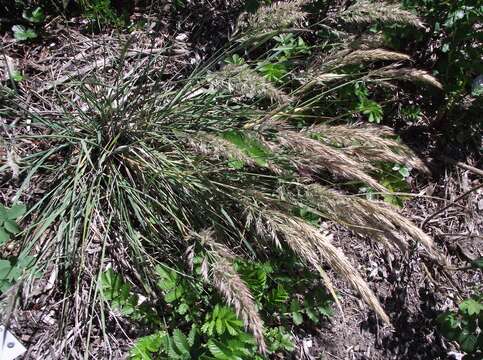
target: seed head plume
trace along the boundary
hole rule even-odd
[[[429,170],[422,160],[410,149],[406,146],[388,137],[395,137],[396,135],[390,128],[379,126],[370,126],[358,127],[346,125],[326,126],[328,125],[316,125],[310,129],[326,140],[328,144],[343,148],[345,153],[351,157],[354,157],[366,162],[375,161],[389,161],[407,165],[424,172],[429,172]]]
[[[267,98],[274,102],[283,103],[290,101],[290,97],[281,90],[277,89],[272,83],[245,64],[241,65],[236,65],[228,64],[221,70],[212,75],[210,83],[214,88],[221,90],[226,90],[238,97],[246,99],[263,98]]]
[[[256,162],[232,143],[219,136],[216,136],[212,134],[205,134],[199,133],[196,138],[192,137],[186,140],[190,149],[201,155],[205,156],[210,159],[215,159],[217,160],[222,159],[227,160],[229,159],[242,161],[249,166],[256,166]]]
[[[224,245],[216,241],[214,232],[210,230],[205,230],[199,233],[200,242],[206,250],[209,258],[208,262],[211,269],[211,279],[207,270],[201,272],[208,283],[212,283],[225,298],[228,303],[234,306],[237,315],[241,317],[244,322],[246,327],[251,331],[258,345],[260,352],[266,353],[266,346],[264,337],[263,322],[257,310],[252,294],[247,286],[233,267],[233,262],[236,258],[235,254]]]
[[[405,24],[420,28],[424,28],[424,24],[422,22],[416,15],[409,11],[402,9],[399,4],[390,4],[379,1],[371,2],[366,0],[362,0],[355,3],[348,8],[339,15],[341,19],[347,23],[354,24],[368,24],[377,22]]]
[[[244,33],[241,42],[252,37],[257,37],[268,32],[282,30],[291,26],[299,26],[308,14],[301,8],[309,1],[305,0],[292,0],[290,1],[280,1],[272,4],[259,7],[257,11],[253,14],[242,14],[238,20],[235,33]]]
[[[402,68],[398,69],[375,70],[368,75],[383,78],[390,78],[400,80],[423,83],[437,88],[443,91],[443,85],[434,77],[427,72],[426,71],[412,68]]]
[[[334,147],[325,144],[317,140],[311,138],[299,132],[291,131],[281,131],[278,138],[282,147],[293,150],[296,154],[293,158],[297,161],[296,165],[302,165],[317,169],[325,169],[337,175],[347,178],[360,180],[374,188],[384,192],[388,191],[385,187],[380,184],[365,171],[373,168],[369,165],[358,162],[352,159],[342,151]]]
[[[411,238],[420,243],[425,249],[429,256],[442,264],[447,264],[446,258],[435,249],[435,244],[431,238],[415,225],[397,212],[395,208],[385,203],[371,201],[357,197],[350,197],[332,190],[327,189],[319,185],[309,185],[307,188],[307,200],[312,206],[332,219],[348,227],[357,233],[368,236],[377,240],[388,246],[393,251],[396,247],[405,252],[409,246],[407,238]],[[402,234],[406,234],[405,238]]]
[[[263,215],[267,226],[267,233],[274,232],[282,236],[289,247],[299,256],[309,264],[315,268],[319,268],[323,260],[326,261],[337,274],[347,280],[352,286],[361,296],[364,300],[380,317],[385,323],[390,323],[389,318],[381,306],[377,298],[369,287],[367,283],[349,261],[343,252],[332,244],[329,236],[321,233],[315,228],[302,220],[286,215],[278,211],[268,211]]]

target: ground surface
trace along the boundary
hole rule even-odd
[[[309,359],[444,359],[451,358],[448,353],[457,349],[435,332],[434,318],[441,311],[455,306],[463,296],[482,284],[481,272],[467,271],[444,271],[422,258],[416,248],[408,257],[399,257],[389,254],[382,245],[375,245],[333,224],[327,224],[335,235],[336,244],[344,249],[347,254],[358,261],[361,272],[366,275],[392,321],[393,328],[379,324],[374,316],[344,283],[335,283],[342,294],[341,300],[344,314],[339,312],[319,329],[306,334],[295,334],[298,340],[297,357]],[[161,20],[146,18],[156,24],[150,32],[135,30],[129,34],[117,35],[114,31],[91,34],[79,18],[67,23],[60,19],[52,19],[45,30],[46,35],[34,45],[25,46],[16,43],[8,33],[1,35],[5,53],[26,76],[26,80],[18,85],[21,95],[31,100],[32,108],[44,113],[50,111],[49,93],[58,85],[58,90],[68,94],[69,89],[61,85],[72,79],[81,79],[94,71],[110,71],[111,63],[120,53],[119,40],[130,41],[131,58],[127,60],[132,71],[136,71],[144,55],[170,45],[170,57],[159,59],[164,71],[171,74],[187,69],[213,53],[226,41],[239,9],[238,4],[227,8],[224,1],[203,2]],[[468,260],[483,256],[483,189],[476,190],[453,204],[444,212],[434,215],[438,210],[447,205],[469,190],[481,184],[482,179],[470,171],[450,166],[447,171],[436,173],[432,179],[414,179],[413,191],[423,196],[408,201],[402,211],[411,219],[430,233],[452,261],[455,267],[467,266]],[[12,318],[12,331],[30,349],[25,358],[38,359],[37,353],[49,349],[49,338],[56,330],[56,317],[62,307],[55,298],[48,297],[49,290],[39,295],[35,302]],[[136,337],[136,330],[129,334],[110,333],[114,347],[111,354],[118,359],[129,346],[124,335]],[[1,178],[1,196],[7,198],[15,184]],[[21,152],[28,153],[30,144],[20,144]],[[100,338],[93,338],[93,347]],[[53,357],[56,349],[50,349]]]

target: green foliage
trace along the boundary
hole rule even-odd
[[[354,92],[358,99],[357,110],[363,114],[368,116],[368,121],[371,122],[380,123],[382,119],[383,114],[383,110],[380,104],[373,100],[368,99],[369,94],[368,90],[363,83],[357,82],[354,86]]]
[[[472,267],[478,269],[482,269],[483,271],[483,257],[479,257],[481,258],[476,259],[471,262]]]
[[[463,351],[469,354],[481,354],[483,350],[483,334],[481,331],[481,326],[483,322],[483,297],[481,294],[467,299],[461,302],[457,311],[447,311],[439,315],[437,319],[438,327],[440,331],[448,340],[457,342]]]
[[[283,83],[283,78],[287,75],[288,71],[285,64],[280,62],[274,63],[263,61],[258,64],[257,70],[262,73],[264,77],[271,81],[275,83]]]
[[[26,210],[26,206],[22,204],[15,204],[10,208],[6,208],[4,205],[0,204],[0,245],[1,245],[8,241],[12,235],[14,235],[20,232],[20,229],[16,221],[25,214]]]
[[[266,335],[269,345],[268,353],[271,354],[282,351],[289,352],[289,353],[295,350],[295,345],[291,335],[286,331],[284,327],[280,326],[279,327],[275,327],[267,331]]]
[[[296,37],[291,33],[286,34],[281,34],[272,38],[278,43],[275,47],[271,49],[272,55],[268,58],[275,58],[280,61],[284,61],[298,55],[305,55],[310,54],[310,49],[301,37]]]
[[[421,119],[422,117],[422,111],[420,107],[418,106],[407,106],[409,107],[405,107],[401,110],[401,114],[403,118],[404,119],[411,122],[415,122]]]
[[[12,28],[13,33],[16,40],[21,41],[25,41],[37,38],[37,33],[34,29],[26,27],[22,25],[14,25]]]
[[[10,260],[4,259],[0,259],[0,293],[7,291],[16,281],[20,279],[23,274],[32,267],[35,258],[31,256],[22,255],[17,258],[13,258]]]
[[[235,336],[243,332],[243,322],[239,320],[234,312],[229,307],[216,305],[211,313],[207,317],[204,324],[201,328],[201,331],[209,336],[216,334],[220,336],[227,333],[231,335],[231,336]]]
[[[242,132],[231,130],[223,133],[223,138],[230,142],[238,148],[246,155],[251,158],[260,166],[267,166],[267,161],[269,157],[269,152],[255,139],[250,137]]]
[[[145,337],[138,338],[134,345],[131,349],[129,354],[129,358],[135,360],[150,360],[155,358],[155,354],[159,353],[163,347],[163,343],[167,335],[165,331],[161,330]]]
[[[81,0],[80,3],[82,8],[82,12],[85,17],[95,23],[100,27],[104,25],[109,25],[119,27],[124,27],[127,22],[129,14],[125,10],[122,15],[119,15],[117,11],[113,6],[111,0]]]
[[[156,324],[159,322],[157,312],[145,303],[140,303],[139,295],[133,292],[131,285],[125,282],[121,275],[115,273],[111,267],[100,275],[100,288],[102,297],[111,304],[111,308],[118,310],[122,315],[127,316],[135,320]]]
[[[41,23],[45,20],[44,10],[40,7],[38,7],[31,11],[24,10],[22,14],[22,17],[32,23],[40,24]]]
[[[297,299],[292,300],[288,309],[288,313],[292,318],[295,325],[301,325],[306,318],[316,324],[320,323],[321,318],[327,318],[333,315],[333,312],[331,307],[332,303],[332,299],[323,288],[312,292],[306,296],[305,296],[303,300]]]
[[[245,62],[245,60],[237,54],[234,54],[224,60],[226,62],[224,63],[235,65],[243,65]]]
[[[403,0],[402,2],[407,8],[416,9],[424,18],[430,29],[422,40],[423,45],[432,42],[432,51],[436,56],[436,69],[439,76],[443,78],[446,87],[452,92],[468,92],[473,77],[483,72],[483,66],[481,60],[481,37],[475,36],[477,25],[483,16],[483,7],[480,0],[447,1],[429,0]]]

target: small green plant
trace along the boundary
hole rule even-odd
[[[201,329],[201,331],[209,336],[216,334],[221,336],[227,333],[231,335],[231,336],[235,336],[243,332],[243,322],[238,319],[236,315],[229,307],[216,305],[213,310],[211,314],[208,315],[204,324]]]
[[[83,15],[89,20],[96,24],[100,27],[103,25],[112,25],[118,27],[124,27],[127,23],[129,14],[125,8],[121,17],[113,6],[111,0],[82,0],[81,4]]]
[[[29,22],[34,27],[28,27],[21,25],[13,25],[12,29],[15,39],[19,41],[26,41],[34,39],[38,37],[39,24],[40,26],[45,19],[44,10],[40,7],[38,7],[33,10],[23,10],[22,17]],[[21,81],[17,80],[13,79],[16,81]]]
[[[156,324],[159,322],[158,317],[155,310],[146,303],[140,303],[140,299],[138,294],[134,293],[130,284],[126,283],[122,277],[111,268],[100,274],[100,288],[102,297],[110,303],[113,309],[118,310],[122,315],[127,316],[135,320]]]
[[[243,65],[245,62],[245,60],[237,54],[234,54],[224,60],[226,62],[224,63],[235,65]]]
[[[19,41],[25,41],[37,38],[37,33],[34,29],[26,27],[22,25],[15,25],[11,28],[14,34],[14,38]]]
[[[310,54],[310,49],[301,37],[296,37],[291,33],[288,34],[282,34],[275,37],[274,36],[274,40],[277,41],[277,45],[271,50],[273,53],[271,57],[275,58],[281,61],[287,60],[295,56],[299,55]]]
[[[131,349],[129,354],[129,358],[135,360],[150,360],[162,349],[164,340],[167,335],[165,331],[161,330],[157,332],[150,335],[138,338],[134,345]]]
[[[282,83],[284,78],[288,72],[286,67],[284,63],[276,62],[278,63],[273,63],[264,61],[259,63],[257,68],[260,73],[266,78],[271,81],[277,83]]]
[[[404,107],[401,111],[401,116],[406,120],[413,122],[420,120],[422,117],[422,112],[420,107],[419,106],[411,105],[413,106]]]
[[[357,111],[367,116],[369,122],[381,123],[382,118],[383,114],[383,110],[380,104],[375,101],[368,98],[369,94],[368,90],[363,83],[357,82],[354,88],[354,92],[358,99],[357,107]]]
[[[34,257],[25,255],[22,255],[17,258],[13,258],[10,260],[4,259],[0,259],[0,294],[6,291],[18,281],[27,269],[31,268],[34,261]]]
[[[45,19],[44,10],[40,7],[38,7],[31,11],[25,10],[24,10],[22,14],[22,17],[28,21],[35,24],[39,24],[43,22]]]
[[[292,336],[286,331],[284,327],[281,326],[270,329],[268,332],[267,330],[266,336],[269,344],[268,353],[271,354],[282,351],[289,352],[289,353],[295,350],[295,345]]]
[[[288,309],[288,313],[291,317],[295,325],[300,325],[304,322],[304,318],[306,317],[316,324],[320,323],[321,318],[328,318],[334,314],[331,307],[333,300],[323,288],[309,293],[301,302],[298,298],[292,300]]]
[[[457,311],[447,311],[439,315],[437,319],[438,327],[440,331],[448,340],[457,342],[460,346],[462,350],[470,355],[475,359],[481,359],[483,348],[483,335],[482,331],[483,319],[483,295],[479,294],[467,299],[460,303]]]
[[[25,214],[26,210],[25,205],[21,204],[14,204],[11,208],[7,208],[0,203],[0,245],[1,245],[8,241],[12,235],[14,235],[20,232],[20,229],[17,223],[17,219],[21,218]]]

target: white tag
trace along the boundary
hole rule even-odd
[[[0,360],[13,360],[26,352],[26,348],[7,330],[5,330],[4,326],[0,325]]]

